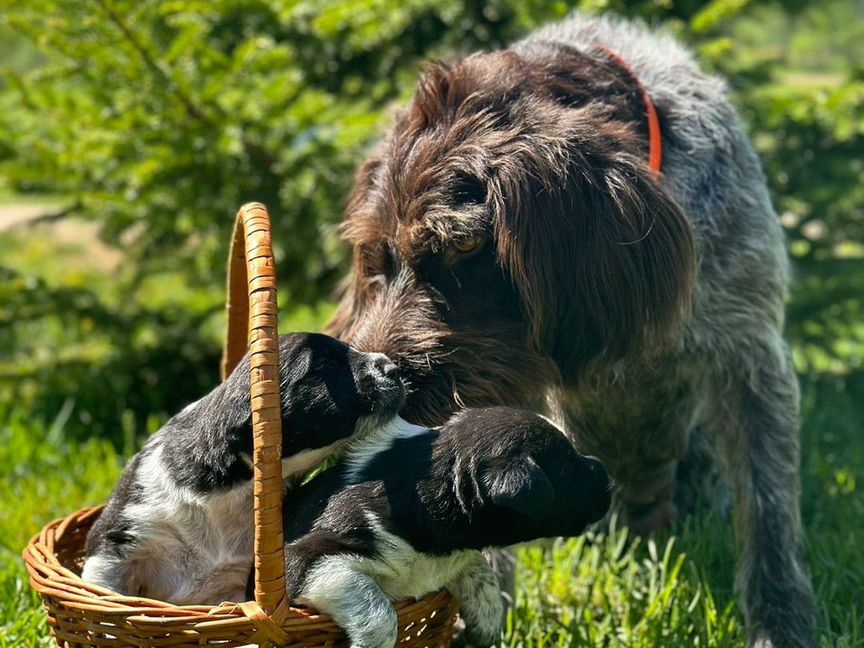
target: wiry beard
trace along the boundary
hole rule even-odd
[[[526,346],[528,335],[523,322],[514,322],[467,326],[455,330],[441,320],[442,305],[428,290],[419,290],[409,273],[402,272],[372,299],[362,301],[363,308],[349,316],[335,318],[328,331],[360,350],[383,352],[396,362],[407,385],[406,403],[400,414],[410,421],[421,425],[438,425],[447,420],[453,412],[466,407],[501,405],[541,408],[550,387],[560,383],[560,375],[554,361]]]

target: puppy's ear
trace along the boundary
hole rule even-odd
[[[643,160],[625,151],[634,143],[626,132],[618,132],[607,122],[584,111],[568,110],[582,115],[575,125],[557,138],[570,144],[566,150],[549,146],[547,154],[521,162],[527,172],[512,170],[522,178],[499,180],[499,204],[495,218],[500,260],[509,271],[522,297],[532,329],[532,342],[540,351],[554,358],[564,374],[572,374],[593,359],[611,360],[644,355],[661,350],[678,336],[689,306],[695,275],[695,250],[691,225],[664,185],[663,179],[655,180]]]
[[[533,460],[529,459],[502,469],[490,469],[486,472],[484,480],[487,485],[487,496],[491,502],[500,507],[510,509],[529,518],[548,511],[554,501],[555,493],[552,483],[542,469]]]

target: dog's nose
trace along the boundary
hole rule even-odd
[[[388,378],[394,379],[398,377],[399,370],[397,365],[387,356],[381,353],[372,353],[370,359],[371,363],[379,373]]]

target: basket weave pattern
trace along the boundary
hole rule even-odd
[[[275,263],[272,252],[269,215],[263,205],[251,202],[238,211],[229,259],[228,288],[228,329],[222,363],[222,379],[235,367],[248,348],[250,353],[251,393],[254,446],[255,567],[255,601],[208,606],[179,606],[156,600],[124,596],[81,580],[86,535],[103,507],[88,508],[48,524],[25,548],[23,554],[33,588],[41,595],[55,639],[60,647],[178,646],[242,646],[254,643],[263,646],[347,646],[347,638],[330,617],[311,609],[291,606],[285,595],[282,520],[281,430]],[[398,601],[399,631],[398,647],[449,646],[458,605],[444,590],[419,600]]]

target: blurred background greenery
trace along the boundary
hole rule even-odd
[[[12,403],[50,421],[71,400],[68,429],[86,435],[140,434],[213,384],[223,319],[223,273],[233,211],[252,198],[269,204],[276,219],[282,306],[292,326],[315,327],[326,317],[347,253],[333,234],[356,164],[388,123],[389,108],[407,99],[424,58],[450,59],[474,48],[499,48],[538,24],[566,15],[568,3],[515,0],[218,1],[0,1],[0,197],[48,204],[35,225],[5,226],[0,247],[0,406]],[[801,371],[839,375],[860,367],[864,337],[861,297],[864,293],[864,22],[861,2],[642,1],[584,3],[589,10],[614,10],[664,23],[694,47],[707,68],[726,74],[764,161],[798,272],[789,327]]]
[[[215,385],[223,323],[223,280],[230,229],[237,206],[248,199],[266,202],[274,215],[284,331],[319,328],[333,308],[333,292],[346,269],[347,252],[334,234],[355,166],[388,124],[390,109],[410,97],[423,59],[450,60],[473,49],[501,47],[539,24],[562,17],[570,10],[613,11],[664,25],[693,47],[705,68],[725,75],[763,161],[796,270],[787,326],[804,390],[804,511],[812,543],[809,549],[823,605],[819,615],[823,641],[838,645],[864,643],[864,568],[855,551],[853,530],[864,528],[864,505],[858,488],[864,452],[864,153],[864,0],[634,0],[551,2],[532,0],[0,0],[0,443],[1,559],[9,558],[46,517],[104,497],[121,463],[165,418]],[[663,640],[719,646],[741,635],[729,602],[728,552],[718,558],[694,539],[688,550],[713,565],[693,578],[704,624],[689,634],[640,635],[649,646]],[[28,630],[0,632],[0,645],[20,645],[45,630],[25,621],[35,602],[23,590],[20,567],[0,568],[0,600]],[[510,628],[511,640],[609,642],[608,637],[552,634],[581,621],[557,614],[554,622],[528,614]],[[703,581],[713,570],[720,574],[717,604]],[[80,466],[105,465],[100,480],[90,482]],[[522,567],[541,581],[545,577],[528,555]],[[572,547],[556,568],[584,555]],[[526,606],[555,612],[564,603]],[[619,643],[639,644],[612,628]],[[606,612],[632,630],[633,619],[617,616]]]

